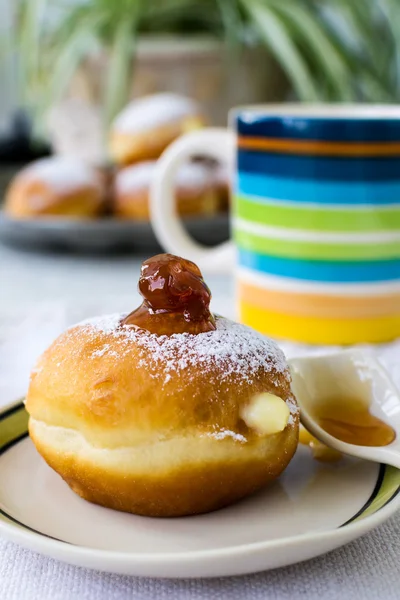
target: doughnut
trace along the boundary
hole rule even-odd
[[[230,206],[230,199],[232,184],[230,171],[227,165],[218,163],[214,170],[214,180],[217,191],[219,198],[220,207],[221,211],[225,211],[229,210]]]
[[[35,218],[52,216],[74,218],[94,217],[100,214],[103,208],[104,198],[100,175],[95,169],[80,161],[71,158],[61,157],[49,157],[33,162],[21,170],[12,181],[6,193],[5,211],[12,216],[18,218]]]
[[[178,171],[176,181],[176,200],[178,213],[184,217],[199,215],[212,215],[218,212],[220,208],[220,192],[214,178],[213,170],[208,166],[200,162],[184,163]],[[150,184],[155,172],[157,161],[145,161],[121,169],[116,176],[114,187],[114,211],[117,216],[124,219],[143,220],[150,220],[149,199],[149,192]]]
[[[195,101],[187,97],[171,93],[160,93],[140,98],[133,101],[117,116],[111,126],[109,141],[109,150],[112,159],[119,165],[126,165],[146,160],[157,159],[171,142],[185,132],[202,127],[205,123],[199,106]]]
[[[41,456],[65,481],[75,493],[90,502],[121,511],[155,517],[175,517],[204,513],[225,507],[259,490],[276,479],[288,465],[297,448],[299,428],[298,408],[290,386],[290,374],[283,353],[273,341],[245,326],[211,313],[209,309],[210,292],[195,264],[166,253],[143,262],[139,284],[144,303],[132,312],[90,319],[67,330],[43,354],[32,373],[26,403],[31,438]]]

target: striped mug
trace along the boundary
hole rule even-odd
[[[160,159],[151,191],[152,223],[160,242],[167,250],[192,259],[205,271],[236,268],[238,309],[243,322],[271,336],[312,344],[345,344],[388,341],[400,336],[400,106],[299,105],[269,105],[234,109],[230,115],[230,130],[213,128],[188,133],[172,144]],[[233,241],[211,249],[201,246],[188,236],[176,214],[173,190],[174,175],[182,161],[201,154],[231,164],[233,170],[232,215]]]

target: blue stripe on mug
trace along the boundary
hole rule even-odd
[[[309,260],[300,260],[283,258],[256,253],[239,248],[238,257],[239,265],[267,274],[288,278],[311,281],[344,283],[349,282],[371,282],[400,280],[400,260],[356,261],[341,262]]]
[[[386,182],[375,181],[368,184],[358,182],[320,181],[293,179],[289,177],[278,177],[252,173],[239,172],[236,182],[236,192],[249,196],[256,196],[260,202],[274,200],[286,200],[296,202],[306,202],[320,204],[359,205],[380,205],[378,206],[400,204],[400,181]]]
[[[285,115],[285,109],[282,105],[282,114],[278,116],[270,116],[251,111],[244,110],[236,119],[238,134],[252,137],[257,136],[275,138],[305,140],[343,141],[374,142],[400,141],[400,119],[390,119],[386,120],[366,118],[345,119],[338,117],[332,119],[302,116]],[[268,113],[268,106],[264,110]]]
[[[340,158],[308,156],[295,156],[243,150],[238,150],[238,170],[253,173],[260,173],[273,176],[288,176],[297,179],[356,181],[365,182],[363,181],[396,180],[400,181],[400,158],[354,158],[346,157],[346,159]]]

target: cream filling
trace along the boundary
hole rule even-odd
[[[290,414],[290,410],[284,400],[277,396],[270,393],[262,393],[254,396],[247,405],[242,408],[241,413],[241,417],[249,428],[255,430],[258,434],[265,435],[270,435],[278,433],[284,430],[289,422]]]

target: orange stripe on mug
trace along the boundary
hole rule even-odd
[[[379,317],[400,314],[400,293],[395,293],[380,295],[348,296],[332,295],[272,289],[264,288],[239,281],[237,288],[239,300],[263,310],[287,313],[295,315],[312,316],[328,318],[342,318]]]
[[[246,137],[240,136],[238,139],[238,146],[243,149],[265,151],[291,154],[337,156],[352,156],[356,157],[369,156],[400,156],[400,142],[338,142],[315,140],[303,140],[291,139]]]

